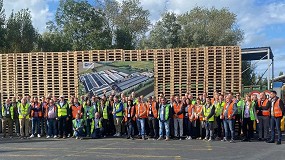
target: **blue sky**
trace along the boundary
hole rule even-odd
[[[155,23],[160,18],[160,14],[164,11],[165,5],[168,10],[177,13],[183,13],[190,10],[196,6],[205,7],[228,8],[229,10],[237,15],[237,24],[245,32],[245,39],[240,45],[242,48],[247,47],[260,47],[269,46],[271,47],[275,57],[275,73],[276,77],[280,71],[285,72],[285,0],[141,0],[142,6],[150,11],[150,18],[152,23]],[[46,22],[53,19],[57,6],[58,8],[59,0],[4,0],[4,9],[5,7],[7,18],[12,10],[17,11],[23,8],[28,8],[31,10],[34,26],[41,32],[45,31]],[[262,74],[267,67],[268,62],[264,61],[257,64],[256,71],[258,74]],[[94,3],[94,0],[88,0],[93,3]],[[121,2],[123,0],[117,0]]]

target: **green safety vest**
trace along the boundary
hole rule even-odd
[[[192,105],[195,105],[196,101],[194,100],[192,100]]]
[[[238,100],[240,101],[237,103],[238,114],[241,114],[242,107],[243,109],[245,105],[245,102],[242,100]]]
[[[203,112],[205,117],[208,117],[210,114],[213,107],[213,105],[210,105],[210,107],[206,109],[206,105],[204,105],[203,108]],[[208,121],[212,122],[216,119],[214,119],[214,115],[208,119]]]
[[[168,120],[169,116],[170,105],[168,104],[166,104],[165,109],[164,116],[164,120]],[[160,112],[161,108],[159,108],[158,115],[158,120],[160,116],[160,114],[161,110]]]
[[[29,112],[28,114],[30,105],[31,104],[27,103],[26,102],[25,106],[21,103],[20,102],[18,107],[20,112],[19,115],[19,119],[24,119],[22,118],[29,119]],[[26,117],[23,116],[26,115]]]
[[[121,111],[117,113],[116,114],[117,117],[122,117],[123,116],[123,112]],[[119,110],[121,103],[119,102],[120,103],[116,104],[115,108],[117,112],[118,109]]]
[[[108,108],[109,104],[108,100],[105,104],[105,107],[103,109],[103,114],[102,112],[103,116],[103,119],[107,120],[108,118]]]
[[[215,116],[218,117],[221,115],[223,108],[225,104],[225,102],[220,103],[218,102],[215,106]]]
[[[11,104],[11,105],[9,109],[10,115],[12,120],[14,117],[14,107],[12,103]],[[2,108],[2,116],[5,117],[6,117],[6,113],[7,113],[5,105],[3,105]]]
[[[83,106],[84,110],[84,114],[83,119],[86,120],[87,118],[87,111],[90,111],[88,112],[89,116],[88,119],[90,119],[94,118],[94,113],[95,115],[94,111],[95,111],[93,107],[85,105]]]
[[[57,105],[58,113],[58,117],[67,116],[67,114],[69,107],[68,103],[65,102],[65,103],[61,108],[60,103],[56,104]]]
[[[72,120],[73,128],[77,128],[77,119],[73,119],[75,120]],[[79,122],[79,127],[82,127],[84,122],[83,119],[80,119]],[[83,126],[83,131],[85,131],[84,128]]]
[[[254,121],[255,119],[256,121],[256,119],[253,108],[255,106],[255,102],[252,102],[249,110],[250,118],[250,119]],[[242,120],[244,117],[245,104],[241,111],[242,115]]]
[[[91,126],[91,135],[93,133],[95,126],[95,121],[96,120],[92,119]],[[98,124],[99,126],[97,127],[102,128],[102,123],[100,119],[99,120]]]

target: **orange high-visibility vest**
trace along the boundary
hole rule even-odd
[[[282,111],[279,105],[280,99],[280,98],[275,102],[274,107],[274,117],[279,118],[277,117],[282,117],[283,116]]]
[[[174,103],[173,106],[175,114],[176,114],[181,110],[182,104],[181,102],[180,104]],[[176,116],[178,116],[178,119],[183,119],[183,114],[181,114]],[[176,117],[175,116],[175,118],[176,118]]]
[[[77,114],[79,113],[80,115],[80,119],[82,117],[83,113],[81,112],[82,110],[82,106],[80,105],[76,107],[75,105],[72,105],[72,118],[74,118],[75,119]]]
[[[234,116],[230,118],[230,114],[231,116],[233,114],[234,102],[233,102],[229,105],[228,110],[228,119],[235,119],[235,116]],[[224,107],[224,112],[222,114],[222,119],[224,119],[224,113],[226,110],[227,103],[226,105],[226,102],[224,106],[223,109]]]
[[[36,106],[35,103],[32,103],[31,106],[32,108],[36,108],[39,109],[40,107],[40,103],[38,102]],[[41,110],[39,111],[38,112],[38,117],[40,117],[41,119],[42,115],[42,110]],[[31,117],[34,117],[34,113],[35,113],[32,109],[31,111]]]
[[[196,114],[200,114],[199,116],[199,120],[202,121],[203,121],[203,118],[201,114],[203,108],[203,106],[201,105],[197,105],[199,106],[196,106],[194,110]],[[196,117],[195,120],[197,120]]]
[[[266,107],[267,103],[268,103],[268,99],[265,99],[261,105],[261,100],[258,101],[258,107],[263,108],[261,107]],[[265,116],[269,116],[270,114],[270,108],[267,110],[262,110],[262,115]]]
[[[156,102],[154,101],[153,100],[152,104],[147,103],[147,118],[149,115],[149,110],[151,106],[153,116],[155,117],[153,118],[157,118],[158,116],[158,112],[156,106]]]
[[[130,117],[134,117],[131,119],[135,121],[135,116],[134,118],[135,114],[135,108],[133,105],[131,108],[131,113],[129,113],[128,107],[126,107],[124,112],[125,114],[125,116],[124,121],[127,122],[128,120],[128,114],[130,114]]]
[[[192,105],[188,105],[188,117],[190,118],[191,117],[193,113],[192,114],[192,110],[194,106]]]
[[[146,103],[140,103],[136,105],[136,117],[141,118],[147,118],[147,113],[145,112],[147,112],[146,108],[147,108],[145,104]]]

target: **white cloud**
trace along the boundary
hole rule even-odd
[[[52,19],[53,14],[50,10],[48,4],[51,0],[4,0],[4,5],[6,17],[8,19],[12,11],[16,12],[22,9],[24,9],[28,8],[31,12],[32,19],[34,27],[41,33],[45,31],[46,27],[46,22],[47,22]]]

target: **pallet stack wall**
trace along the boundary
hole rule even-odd
[[[170,49],[142,50],[123,50],[119,49],[109,50],[78,51],[70,52],[51,52],[3,54],[0,57],[0,75],[1,73],[0,83],[2,95],[6,98],[16,95],[23,95],[28,94],[32,96],[43,96],[49,93],[58,96],[62,94],[69,96],[78,94],[78,78],[79,74],[78,67],[78,62],[107,61],[154,61],[154,94],[156,97],[160,94],[164,94],[168,97],[175,94],[181,96],[187,92],[192,93],[194,98],[206,90],[211,96],[214,91],[227,92],[225,91],[239,92],[241,89],[241,52],[240,47],[230,46],[213,46],[215,47],[193,48]]]

